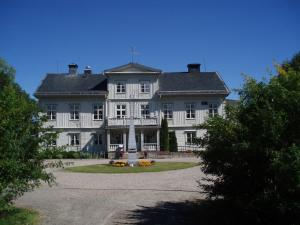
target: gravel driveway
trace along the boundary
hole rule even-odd
[[[136,224],[140,221],[126,220],[126,215],[145,207],[153,207],[157,204],[164,202],[182,202],[186,200],[198,199],[202,197],[199,191],[197,180],[204,176],[201,172],[199,166],[192,168],[154,173],[109,174],[99,174],[77,173],[65,172],[60,169],[55,169],[53,172],[56,177],[58,185],[50,188],[46,185],[32,192],[26,194],[16,201],[16,205],[36,209],[41,213],[43,225],[80,225],[131,224]],[[74,165],[84,165],[91,164],[108,163],[108,160],[76,160]],[[197,158],[184,158],[179,159],[157,160],[158,161],[190,161],[199,162]]]

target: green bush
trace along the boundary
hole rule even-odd
[[[206,129],[207,133],[199,141],[206,150],[200,152],[204,174],[211,175],[202,186],[212,199],[222,199],[230,203],[233,207],[242,210],[246,225],[248,220],[256,221],[250,224],[299,224],[300,200],[300,77],[300,71],[288,67],[286,63],[284,68],[279,67],[279,75],[273,77],[267,82],[258,82],[248,77],[244,86],[240,91],[240,103],[236,106],[226,106],[226,117],[216,117],[208,119],[206,123],[200,127]]]

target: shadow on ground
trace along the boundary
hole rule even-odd
[[[141,207],[135,210],[129,211],[122,215],[119,215],[117,220],[114,220],[114,225],[120,224],[135,225],[221,225],[270,225],[292,225],[300,224],[291,221],[300,221],[290,216],[284,217],[281,216],[270,208],[263,212],[258,213],[257,209],[244,211],[239,207],[233,207],[230,203],[220,200],[211,201],[209,200],[200,200],[198,201],[170,202],[161,202],[152,207],[139,206]],[[293,214],[295,217],[296,213]]]
[[[162,202],[153,207],[140,206],[140,209],[129,211],[119,217],[117,221],[116,219],[114,225],[120,224],[143,225],[209,225],[226,224],[230,225],[235,224],[240,224],[236,220],[234,216],[228,216],[228,214],[232,215],[237,213],[235,212],[229,208],[224,206],[224,205],[209,201],[201,200],[203,201],[195,201],[173,202]]]

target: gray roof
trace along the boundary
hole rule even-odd
[[[49,95],[58,95],[62,94],[71,95],[85,95],[89,94],[96,95],[104,95],[107,91],[107,80],[105,76],[101,74],[84,76],[85,75],[80,75],[58,74],[47,74],[45,78],[40,85],[37,90],[34,96]]]
[[[169,95],[202,94],[213,94],[228,95],[229,91],[222,79],[216,72],[183,72],[161,73],[159,70],[135,63],[130,63],[110,70],[108,70],[104,74],[81,75],[57,74],[47,74],[35,93],[35,97],[57,95],[103,95],[107,94],[107,75],[112,72],[117,74],[122,73],[140,73],[147,74],[146,70],[151,74],[158,76],[159,82],[159,88],[158,95]]]
[[[229,91],[225,84],[219,75],[215,72],[194,72],[190,73],[186,72],[179,72],[175,73],[164,73],[160,75],[159,80],[159,87],[160,85],[159,94],[174,94],[175,92],[180,93],[198,93],[213,94],[217,93],[222,94],[229,94]]]

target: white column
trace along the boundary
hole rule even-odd
[[[160,151],[160,131],[158,128],[157,133],[157,149],[156,147],[157,151]]]
[[[141,130],[141,151],[145,150],[144,149],[144,132],[145,131]]]
[[[126,151],[127,140],[126,137],[126,130],[124,130],[123,133],[123,141],[124,151]]]
[[[107,152],[111,151],[110,150],[110,130],[107,130]]]

